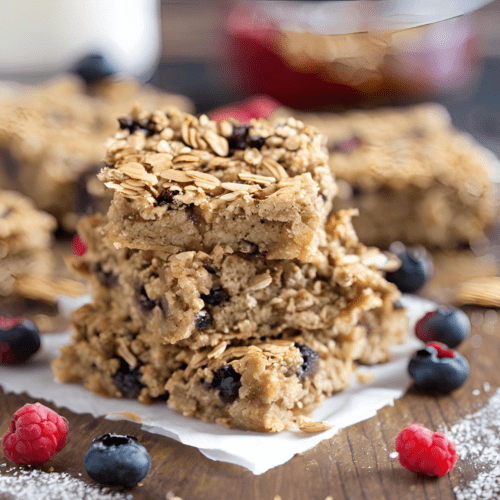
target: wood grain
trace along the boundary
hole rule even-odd
[[[284,500],[323,500],[329,496],[336,500],[401,500],[454,499],[453,487],[463,485],[477,477],[478,473],[473,463],[467,458],[460,460],[450,474],[438,479],[418,476],[402,468],[397,459],[390,458],[398,432],[408,424],[418,422],[433,430],[455,424],[460,418],[479,409],[500,385],[500,374],[497,368],[500,364],[500,324],[481,322],[474,327],[470,339],[459,349],[471,363],[471,373],[465,385],[450,395],[437,397],[408,392],[392,406],[385,407],[373,418],[344,429],[331,439],[323,441],[314,449],[296,456],[287,463],[258,476],[239,466],[212,461],[203,456],[197,449],[183,445],[171,439],[141,431],[139,424],[128,421],[111,421],[85,414],[76,414],[43,401],[68,419],[70,427],[68,443],[61,453],[39,469],[46,471],[52,466],[56,472],[66,472],[94,485],[83,468],[83,457],[93,437],[110,432],[137,436],[148,450],[152,459],[151,469],[141,485],[128,490],[135,499],[165,499],[169,491],[186,500],[256,500],[264,499],[273,500],[277,494]],[[0,434],[5,435],[11,416],[21,405],[35,401],[26,395],[6,394],[0,388]],[[476,321],[487,309],[467,308],[468,315],[475,313]],[[487,394],[482,388],[486,380],[492,387]],[[479,395],[472,395],[477,388]]]

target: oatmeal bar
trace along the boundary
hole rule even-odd
[[[307,421],[308,415],[319,406],[324,398],[348,387],[355,367],[353,360],[363,347],[362,337],[330,339],[320,335],[300,334],[296,331],[285,332],[281,339],[264,339],[255,342],[221,343],[214,347],[197,350],[159,342],[155,336],[137,327],[133,320],[124,316],[112,309],[102,309],[90,304],[82,307],[74,313],[74,332],[71,344],[62,348],[60,357],[53,362],[53,369],[60,382],[83,382],[88,389],[106,396],[136,398],[145,404],[155,400],[166,400],[168,406],[186,415],[236,428],[269,432],[277,432]]]
[[[0,190],[0,295],[9,295],[14,291],[17,275],[47,275],[52,271],[54,264],[50,248],[52,233],[57,225],[56,220],[51,215],[36,209],[32,200],[17,192],[6,190]]]
[[[121,128],[108,143],[107,165],[98,176],[114,193],[106,231],[117,246],[174,253],[186,250],[210,252],[218,245],[229,245],[234,251],[266,253],[268,259],[310,259],[319,244],[317,233],[329,212],[337,188],[327,164],[325,138],[314,129],[293,118],[270,123],[262,119],[247,125],[226,121],[219,124],[203,115],[199,118],[172,108],[167,111],[144,112],[137,108],[131,116],[120,119]]]
[[[137,103],[161,109],[174,105],[186,110],[192,110],[192,104],[187,98],[162,92],[150,86],[142,86],[132,80],[107,79],[90,87],[76,77],[67,76],[50,82],[43,86],[23,89],[0,101],[0,186],[20,190],[34,199],[38,207],[55,215],[66,229],[73,229],[77,218],[75,214],[81,214],[98,209],[106,209],[109,205],[109,200],[101,183],[96,179],[96,175],[102,165],[101,161],[106,151],[104,144],[106,140],[117,128],[117,116],[128,112]]]
[[[406,318],[404,310],[397,310],[398,290],[384,279],[379,268],[387,268],[390,262],[386,256],[374,248],[367,248],[359,244],[351,224],[352,211],[343,211],[329,219],[315,263],[301,263],[291,260],[269,260],[258,254],[236,253],[226,245],[217,245],[211,253],[188,251],[174,254],[115,248],[105,236],[106,219],[100,215],[81,219],[78,230],[88,249],[84,256],[68,259],[71,267],[90,281],[92,294],[96,302],[119,308],[146,331],[154,333],[165,341],[195,348],[214,346],[226,341],[279,337],[289,330],[327,337],[349,336],[361,324],[366,347],[359,359],[367,363],[387,361],[391,344],[403,341],[406,331]]]
[[[315,126],[328,137],[330,156],[329,164],[337,179],[340,194],[335,201],[335,208],[358,207],[361,216],[353,223],[362,243],[387,248],[391,242],[399,240],[409,245],[422,244],[432,248],[453,248],[482,236],[495,217],[495,206],[489,172],[498,161],[491,152],[487,151],[468,136],[459,132],[451,125],[450,118],[445,108],[436,104],[425,104],[411,107],[348,112],[343,114],[298,114],[302,119]],[[275,114],[289,116],[289,111],[282,109]]]

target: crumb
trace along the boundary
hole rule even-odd
[[[375,379],[375,374],[371,371],[370,371],[363,369],[359,369],[356,371],[356,375],[358,383],[363,384],[367,384],[372,383]]]

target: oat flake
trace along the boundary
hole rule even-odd
[[[500,495],[500,388],[495,393],[484,407],[475,413],[465,417],[445,432],[446,436],[454,442],[460,457],[456,467],[460,467],[461,462],[467,461],[472,464],[479,474],[475,480],[456,486],[454,490],[457,500],[481,500],[498,499]]]
[[[107,488],[101,488],[97,486],[88,485],[84,481],[77,479],[66,473],[57,473],[53,472],[49,473],[37,469],[29,470],[13,468],[6,470],[9,472],[16,470],[15,476],[4,476],[0,475],[0,496],[3,498],[4,493],[9,500],[62,500],[132,500],[134,496],[130,493],[125,495],[121,493],[111,491]],[[0,464],[0,467],[6,467],[7,464]],[[0,469],[1,472],[6,469]]]

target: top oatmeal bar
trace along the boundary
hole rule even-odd
[[[304,125],[301,121],[290,118],[270,123],[262,119],[253,121],[248,125],[226,121],[219,124],[203,115],[198,118],[175,108],[149,113],[136,108],[131,116],[119,119],[121,129],[108,141],[108,153],[104,159],[108,166],[97,175],[115,194],[108,216],[110,221],[105,231],[118,247],[175,252],[185,250],[210,252],[218,244],[227,244],[235,251],[265,254],[268,259],[308,259],[315,253],[318,243],[317,231],[325,221],[331,208],[336,186],[329,168],[325,139],[315,128]]]

